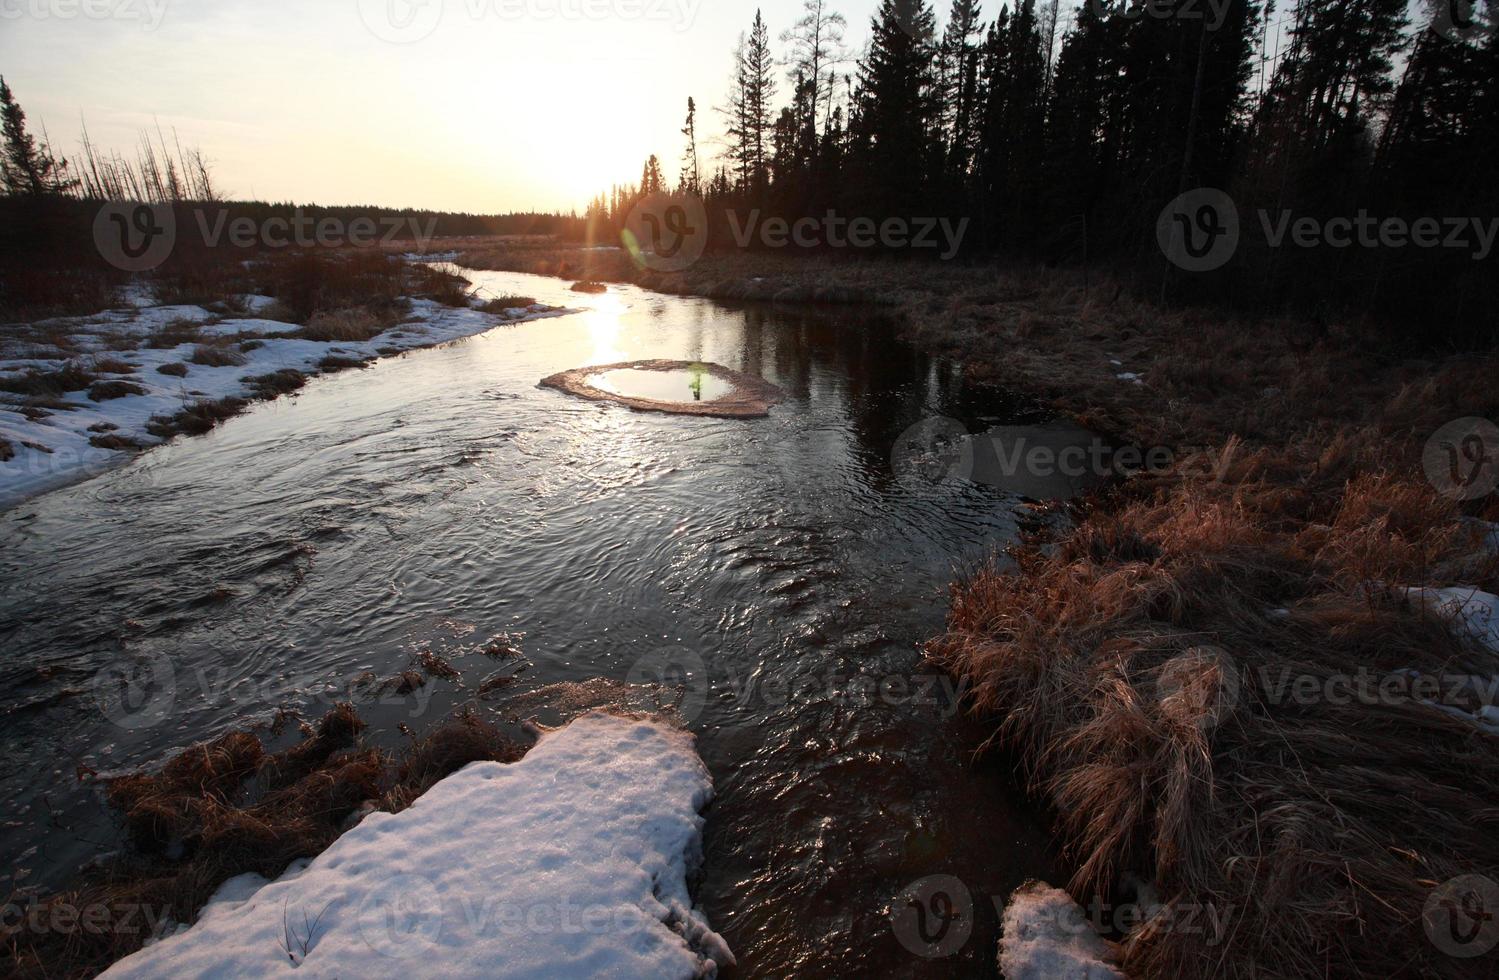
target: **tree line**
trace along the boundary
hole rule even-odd
[[[968,217],[965,254],[1004,254],[1054,265],[1106,263],[1138,288],[1167,297],[1292,308],[1317,320],[1349,313],[1397,324],[1419,319],[1457,339],[1491,332],[1499,310],[1494,261],[1474,234],[1454,245],[1448,222],[1499,219],[1499,49],[1491,4],[1433,0],[1411,14],[1406,0],[1291,0],[1284,11],[1272,0],[1085,0],[1067,19],[1057,0],[1021,0],[985,21],[977,0],[953,0],[943,25],[928,0],[881,0],[861,54],[849,52],[846,21],[823,0],[804,0],[803,15],[772,43],[772,29],[758,10],[733,53],[727,98],[718,108],[718,153],[704,173],[697,103],[688,98],[685,160],[673,188],[652,156],[639,184],[618,186],[593,201],[587,213],[595,240],[611,236],[643,193],[661,188],[698,193],[706,202],[712,243],[729,245],[728,213],[753,209],[791,219],[822,214]],[[1237,208],[1241,243],[1221,269],[1187,272],[1167,261],[1157,236],[1163,207],[1201,186],[1224,190]],[[1444,245],[1304,243],[1284,231],[1309,218],[1319,226],[1362,218],[1438,221]]]

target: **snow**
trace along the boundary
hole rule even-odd
[[[1109,945],[1094,932],[1083,911],[1066,892],[1041,882],[1032,881],[1023,885],[1010,896],[1003,911],[999,964],[1002,975],[1008,980],[1122,980],[1124,974],[1108,962]]]
[[[318,373],[317,364],[331,353],[360,360],[440,344],[512,323],[566,314],[572,311],[538,305],[509,311],[504,318],[473,309],[450,308],[428,300],[411,299],[409,320],[367,341],[329,344],[286,336],[299,329],[296,325],[256,317],[276,303],[268,296],[246,296],[247,317],[220,320],[199,306],[126,307],[86,318],[47,321],[36,326],[70,338],[70,359],[86,367],[104,355],[133,365],[133,373],[100,373],[103,379],[128,381],[146,392],[94,403],[85,391],[71,392],[63,398],[73,409],[49,408],[47,417],[31,420],[19,412],[20,397],[0,393],[0,438],[11,445],[13,458],[0,461],[0,510],[47,490],[82,480],[131,460],[131,451],[100,448],[89,441],[94,436],[121,436],[148,448],[163,441],[147,432],[147,423],[155,416],[172,416],[195,402],[252,395],[244,379],[289,368],[308,375]],[[176,320],[204,324],[200,332],[206,338],[259,338],[261,346],[243,353],[243,365],[216,367],[188,364],[184,378],[161,374],[157,369],[166,364],[187,362],[194,352],[194,343],[160,350],[136,346]],[[45,344],[16,341],[0,346],[0,377],[13,376],[28,369],[56,370],[66,362],[56,359],[57,349]],[[136,286],[123,294],[128,302],[142,301],[149,290]],[[36,356],[50,351],[52,358]]]
[[[1405,595],[1413,602],[1450,620],[1455,627],[1469,634],[1477,641],[1495,652],[1499,652],[1499,597],[1474,588],[1461,586],[1448,588],[1406,588]]]
[[[1145,383],[1139,374],[1131,372],[1123,372],[1116,375],[1119,380],[1127,381],[1137,385],[1142,385]]]
[[[442,780],[401,814],[373,813],[310,862],[296,865],[274,883],[246,875],[226,882],[194,925],[127,957],[102,975],[111,978],[205,977],[474,977],[549,978],[593,976],[663,978],[709,976],[735,959],[691,903],[686,880],[700,859],[701,809],[712,796],[711,780],[688,733],[657,723],[594,713],[544,735],[522,760],[513,764],[475,763]]]

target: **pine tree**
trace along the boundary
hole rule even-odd
[[[798,93],[803,85],[811,86],[809,97],[797,101],[803,105],[797,111],[797,123],[801,130],[799,138],[803,146],[815,146],[817,141],[819,113],[825,125],[831,115],[837,83],[837,68],[850,57],[843,40],[847,22],[842,15],[829,9],[826,0],[803,0],[803,15],[790,29],[782,33],[779,41],[792,46],[787,61],[788,67],[787,78],[795,83]]]
[[[8,194],[38,196],[70,193],[79,183],[70,176],[67,160],[54,158],[47,142],[39,143],[26,129],[26,116],[5,80],[0,75],[0,119],[3,123],[3,154],[0,158],[0,175]]]
[[[919,207],[940,150],[934,143],[939,104],[934,66],[936,51],[934,14],[925,0],[882,0],[871,24],[872,35],[866,56],[859,64],[858,130],[853,139],[869,181],[867,206],[892,213]]]
[[[741,72],[744,79],[744,116],[745,122],[744,143],[748,158],[749,190],[755,194],[764,194],[769,182],[768,167],[771,134],[773,129],[772,108],[775,86],[773,56],[771,50],[768,30],[758,9],[745,47]]]
[[[681,132],[686,140],[682,170],[679,180],[679,188],[693,194],[701,194],[700,171],[695,132],[696,109],[694,99],[689,96],[687,103],[687,114],[684,126]]]

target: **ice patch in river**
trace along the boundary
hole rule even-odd
[[[271,882],[248,875],[226,882],[195,924],[117,963],[104,976],[113,978],[284,976],[610,977],[687,978],[712,975],[735,958],[691,902],[686,881],[700,861],[701,810],[712,796],[712,782],[687,733],[658,723],[590,713],[543,738],[516,764],[474,763],[438,783],[401,814],[373,813],[322,854]]]

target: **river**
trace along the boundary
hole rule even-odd
[[[949,581],[1016,537],[1018,496],[990,485],[904,481],[891,469],[890,450],[904,430],[928,416],[953,416],[972,428],[1045,419],[1025,403],[967,383],[957,365],[902,345],[871,311],[729,305],[620,287],[588,297],[551,278],[464,270],[487,295],[523,294],[582,313],[512,326],[314,381],[297,396],[259,405],[204,437],[182,439],[90,481],[34,499],[0,516],[0,709],[6,714],[0,760],[1,852],[18,885],[61,885],[84,862],[121,845],[95,786],[79,783],[78,766],[110,774],[161,761],[174,749],[265,718],[283,705],[314,710],[366,671],[388,676],[424,646],[447,653],[463,682],[435,680],[420,701],[372,708],[419,731],[466,702],[497,663],[473,650],[486,637],[508,632],[525,657],[516,682],[478,701],[493,713],[537,690],[599,678],[631,683],[664,672],[684,679],[681,705],[718,787],[708,818],[699,900],[741,960],[734,976],[992,976],[997,925],[994,902],[1027,878],[1055,875],[1047,834],[1001,759],[973,758],[989,728],[960,715],[950,682],[922,671],[917,643],[941,628]],[[731,420],[644,413],[536,387],[542,377],[580,365],[650,358],[710,361],[775,382],[789,397],[768,418]],[[938,873],[958,876],[970,894],[972,937],[944,959],[922,959],[890,927],[908,885]],[[126,710],[108,696],[115,672],[145,672],[170,693],[148,711]]]

